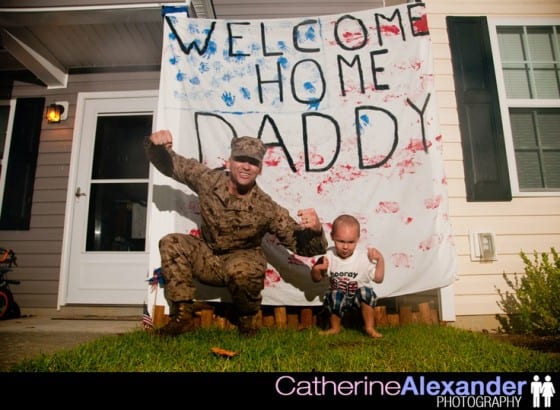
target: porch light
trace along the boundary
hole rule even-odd
[[[67,115],[68,103],[66,102],[57,102],[50,104],[47,108],[46,112],[46,116],[48,123],[58,123],[62,120],[67,119]]]

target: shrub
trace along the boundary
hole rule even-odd
[[[497,289],[500,299],[497,303],[506,315],[495,315],[503,331],[509,333],[533,334],[543,336],[553,336],[560,335],[560,259],[556,249],[552,246],[550,254],[545,252],[539,254],[534,250],[532,260],[523,252],[519,253],[525,265],[525,275],[514,273],[513,278],[508,277],[504,272],[503,276],[506,283],[514,291],[503,291]]]

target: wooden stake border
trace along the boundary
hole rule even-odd
[[[271,328],[290,329],[296,329],[300,330],[320,326],[320,320],[319,316],[322,306],[303,307],[297,306],[263,306],[259,312],[257,321],[259,326]],[[421,302],[413,309],[412,305],[408,304],[400,306],[397,312],[388,312],[387,307],[383,305],[379,305],[374,308],[375,327],[380,328],[402,326],[415,323],[438,325],[442,324],[439,319],[439,313],[432,302]],[[216,327],[222,329],[232,329],[237,327],[229,320],[231,307],[226,304],[217,303],[213,304],[207,303],[197,303],[195,307],[195,326],[205,328]],[[153,310],[153,322],[155,328],[163,327],[170,319],[164,312],[164,305],[154,305]],[[352,312],[352,318],[343,318],[350,327],[361,320],[360,311]]]

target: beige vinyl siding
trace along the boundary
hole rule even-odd
[[[69,172],[76,104],[78,92],[89,92],[143,90],[153,90],[159,87],[159,72],[137,72],[133,73],[83,74],[70,76],[67,88],[48,90],[40,86],[24,83],[14,83],[13,98],[46,96],[46,105],[56,101],[69,101],[68,119],[58,124],[49,124],[43,120],[40,140],[30,226],[30,231],[0,231],[0,246],[13,249],[18,257],[18,266],[9,277],[20,280],[22,284],[12,286],[16,301],[24,308],[53,308],[57,306],[58,291],[60,275],[63,234]]]
[[[557,0],[495,0],[491,1],[483,0],[469,0],[468,2],[461,0],[424,0],[427,7],[430,27],[438,28],[445,27],[445,16],[450,15],[461,16],[496,16],[525,17],[536,16],[551,17],[558,14],[560,5]],[[442,25],[433,21],[437,19],[441,19]]]
[[[502,277],[504,273],[511,275],[524,272],[524,265],[519,255],[522,250],[532,256],[533,251],[546,252],[553,246],[560,250],[560,196],[534,197],[514,197],[511,202],[466,202],[462,151],[457,112],[452,67],[445,20],[446,16],[530,17],[560,17],[560,2],[556,0],[497,0],[490,2],[483,0],[472,0],[467,2],[456,0],[426,0],[426,4],[433,47],[436,86],[444,148],[444,165],[447,175],[449,191],[449,211],[457,252],[458,279],[454,285],[456,315],[494,315],[501,312],[497,303],[499,299],[496,289],[510,290]],[[469,235],[470,230],[484,230],[496,233],[497,261],[484,263],[471,261]]]

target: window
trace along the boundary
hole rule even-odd
[[[560,194],[560,20],[511,21],[497,19],[488,21],[495,67],[500,109],[503,123],[506,149],[512,193],[518,196]]]
[[[33,190],[42,120],[44,113],[44,98],[18,98],[10,110],[7,123],[11,124],[11,132],[5,134],[5,143],[2,148],[2,183],[4,187],[1,204],[0,221],[0,230],[29,230],[30,225]]]
[[[11,134],[13,120],[13,116],[15,104],[15,100],[0,100],[0,211],[2,208],[2,201],[4,194],[8,157],[8,153],[10,148]]]

